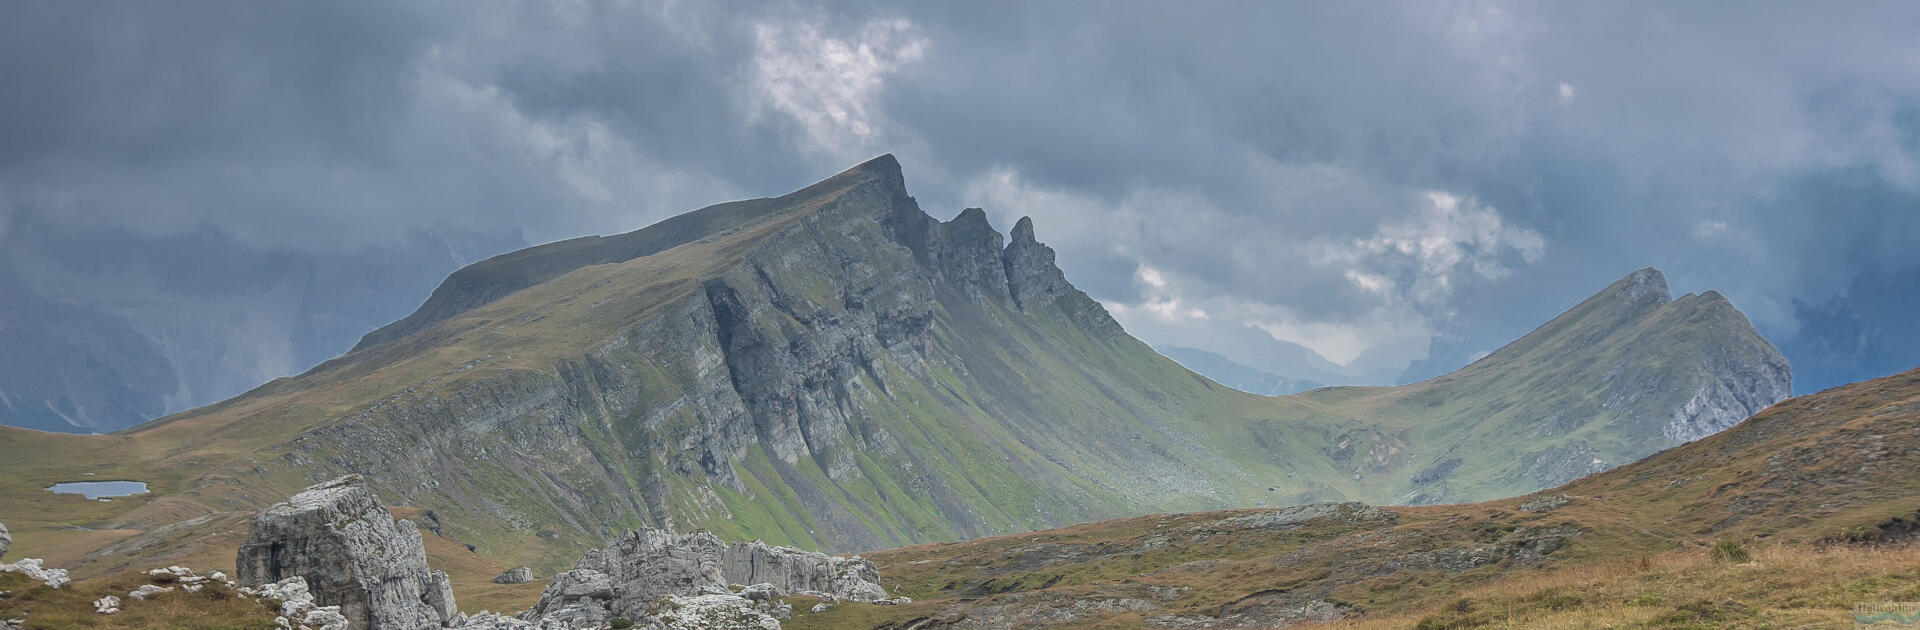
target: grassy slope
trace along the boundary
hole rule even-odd
[[[1321,521],[1294,530],[1194,534],[1247,511],[1147,516],[971,541],[916,546],[870,554],[886,586],[919,600],[907,607],[843,605],[821,614],[802,614],[789,628],[869,628],[922,620],[952,620],[991,606],[1045,606],[1050,595],[1067,602],[1111,600],[1150,588],[1186,589],[1150,615],[1212,616],[1264,593],[1307,592],[1360,614],[1338,628],[1843,627],[1853,603],[1920,599],[1920,552],[1910,545],[1920,524],[1920,481],[1910,472],[1920,464],[1920,369],[1786,401],[1721,434],[1530,497],[1467,505],[1393,508],[1399,521],[1384,529]],[[1509,559],[1466,571],[1423,570],[1412,558],[1438,550],[1488,548],[1503,536],[1532,528],[1576,528],[1580,532],[1536,567]],[[1092,612],[1059,627],[1137,627],[1148,614]],[[1715,562],[1708,549],[1725,541],[1753,550],[1751,563]],[[1571,502],[1547,511],[1518,510],[1528,500],[1565,494]]]

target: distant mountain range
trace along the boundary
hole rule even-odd
[[[29,213],[16,213],[0,232],[0,425],[79,433],[108,432],[237,395],[272,378],[297,373],[345,351],[368,330],[404,314],[442,277],[470,261],[526,245],[518,236],[417,232],[388,244],[342,247],[333,251],[276,251],[250,246],[212,229],[169,236],[149,236],[108,228],[80,228],[43,221]]]
[[[983,536],[1134,514],[1344,500],[1403,505],[1486,500],[1547,488],[1717,432],[1788,395],[1789,366],[1726,299],[1713,292],[1672,298],[1658,270],[1636,271],[1528,335],[1453,373],[1405,387],[1327,387],[1285,397],[1252,396],[1190,371],[1128,335],[1099,304],[1068,282],[1027,218],[1002,235],[977,208],[938,222],[909,197],[899,163],[885,155],[786,196],[718,204],[625,235],[568,240],[497,256],[454,272],[415,313],[366,335],[352,352],[293,377],[278,379],[235,398],[106,436],[61,435],[0,427],[0,511],[21,539],[67,550],[66,565],[88,572],[198,557],[230,562],[236,520],[313,482],[360,472],[385,500],[431,512],[441,532],[506,565],[551,569],[622,530],[649,525],[828,550],[857,550]],[[52,500],[41,487],[89,477],[148,481],[152,495],[110,503]]]
[[[1178,362],[1185,367],[1229,387],[1250,393],[1273,396],[1297,393],[1324,386],[1318,381],[1285,378],[1237,363],[1221,355],[1198,349],[1175,346],[1162,346],[1156,348],[1161,354]]]

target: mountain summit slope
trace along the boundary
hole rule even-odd
[[[1632,273],[1520,339],[1455,372],[1420,383],[1394,388],[1395,415],[1420,419],[1408,437],[1440,447],[1407,502],[1495,498],[1485,487],[1549,487],[1718,432],[1791,395],[1789,364],[1724,297],[1714,291],[1672,299],[1661,271],[1647,267]],[[1514,464],[1457,455],[1493,446],[1519,457]],[[1485,413],[1445,413],[1462,405]]]
[[[805,205],[807,201],[839,191],[848,181],[864,177],[900,177],[898,165],[889,153],[829,179],[784,196],[722,203],[670,218],[633,232],[610,237],[588,236],[528,248],[496,256],[458,270],[444,281],[421,307],[407,317],[365,335],[353,350],[360,350],[414,333],[511,293],[561,276],[586,266],[623,262],[657,253]]]
[[[0,428],[0,450],[27,455],[0,463],[0,512],[38,514],[25,522],[45,543],[85,552],[104,569],[133,555],[191,554],[155,541],[213,527],[317,481],[360,472],[388,500],[433,511],[445,534],[510,565],[556,566],[617,532],[643,526],[711,529],[723,537],[846,551],[969,537],[1146,512],[1347,499],[1392,503],[1474,500],[1520,494],[1659,450],[1787,395],[1786,366],[1737,311],[1715,294],[1669,300],[1656,271],[1638,272],[1520,341],[1453,375],[1401,388],[1336,387],[1276,399],[1235,391],[1186,370],[1128,335],[1097,302],[1069,283],[1027,218],[1003,237],[977,208],[938,222],[908,195],[898,162],[885,155],[790,195],[710,207],[627,235],[566,241],[489,259],[454,274],[415,314],[369,335],[354,352],[245,395],[110,436],[56,436]],[[155,493],[138,501],[85,504],[47,498],[38,488],[91,475],[149,481]],[[120,534],[80,537],[71,524]]]

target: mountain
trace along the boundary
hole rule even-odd
[[[966,538],[1149,512],[1345,500],[1390,504],[1480,500],[1521,494],[1654,453],[1727,426],[1787,395],[1788,365],[1726,300],[1713,293],[1671,299],[1657,270],[1637,271],[1524,338],[1450,375],[1403,387],[1332,387],[1280,398],[1241,393],[1189,371],[1128,335],[1099,304],[1068,282],[1026,218],[1003,237],[977,208],[936,222],[908,195],[899,163],[885,155],[783,197],[720,204],[625,235],[564,241],[491,258],[454,273],[414,314],[366,336],[353,352],[232,399],[107,436],[57,435],[0,427],[0,509],[22,542],[84,573],[179,559],[197,567],[223,567],[245,514],[318,481],[358,472],[387,500],[432,514],[440,532],[507,566],[560,567],[619,531],[652,526],[837,551]],[[53,482],[118,478],[148,482],[152,494],[104,503],[42,492]]]
[[[796,617],[787,628],[1118,627],[1276,627],[1349,619],[1354,628],[1587,627],[1757,628],[1780,627],[1849,627],[1858,602],[1910,601],[1920,524],[1920,396],[1920,369],[1788,400],[1720,433],[1542,493],[1478,504],[1386,509],[1357,503],[1147,516],[965,542],[918,546],[867,554],[893,592],[916,600],[910,606],[844,606]]]
[[[1324,386],[1319,382],[1300,379],[1291,379],[1265,372],[1255,368],[1237,363],[1221,355],[1203,350],[1176,346],[1162,346],[1157,348],[1160,353],[1187,368],[1226,386],[1249,393],[1272,396],[1292,394]]]

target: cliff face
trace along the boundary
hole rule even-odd
[[[1186,370],[1127,335],[1098,303],[1067,281],[1028,219],[1002,237],[978,208],[935,221],[907,193],[898,163],[884,156],[784,197],[721,204],[627,235],[562,242],[497,257],[456,274],[415,314],[372,335],[353,353],[224,403],[164,419],[111,438],[135,445],[113,474],[181,481],[156,487],[151,501],[83,519],[154,532],[225,510],[250,510],[314,482],[357,472],[391,502],[433,509],[450,537],[548,571],[623,531],[654,527],[836,552],[972,537],[1147,512],[1348,500],[1389,503],[1481,500],[1524,493],[1657,452],[1771,402],[1787,392],[1785,363],[1717,294],[1671,299],[1657,271],[1637,272],[1513,344],[1453,374],[1401,388],[1336,387],[1276,398],[1237,392]],[[0,465],[25,488],[80,463],[39,461],[31,454],[78,452],[82,447],[0,430],[0,449],[31,455]],[[31,504],[0,494],[0,512]]]

